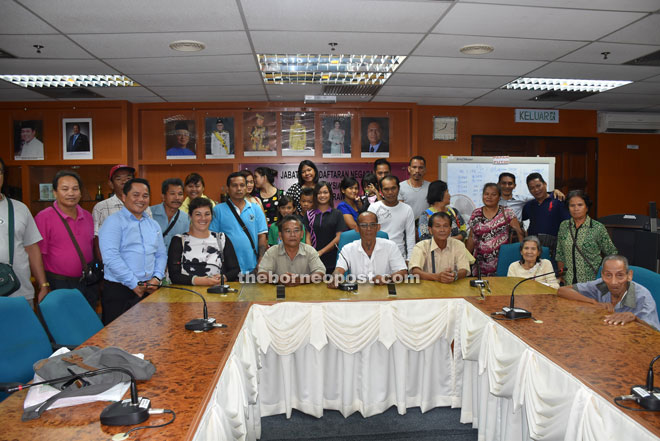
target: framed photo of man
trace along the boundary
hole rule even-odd
[[[205,120],[205,146],[207,159],[218,158],[235,158],[234,145],[234,117],[207,117]]]
[[[21,121],[14,121],[14,160],[44,160],[43,130],[42,129],[44,123],[40,120],[25,120]]]
[[[322,135],[323,157],[351,157],[351,114],[341,114],[339,115],[324,115],[322,119]]]
[[[244,112],[243,117],[243,144],[245,156],[276,156],[277,152],[276,127],[276,112]]]
[[[389,157],[390,153],[390,147],[389,142],[390,138],[389,127],[389,117],[361,117],[361,157]]]
[[[313,112],[305,112],[300,111],[296,112],[281,112],[282,152],[282,156],[314,156],[315,152],[314,148],[315,134],[315,117]]]
[[[62,118],[63,138],[63,159],[93,159],[93,147],[92,122],[92,118]]]
[[[195,120],[165,119],[166,151],[166,159],[187,159],[196,158],[196,127]]]

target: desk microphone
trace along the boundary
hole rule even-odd
[[[654,382],[653,365],[656,360],[660,359],[660,354],[651,361],[647,375],[646,385],[633,386],[631,389],[631,393],[634,397],[635,401],[645,409],[655,411],[660,411],[660,389],[654,388],[653,384]]]
[[[517,287],[526,281],[549,275],[554,274],[559,278],[565,271],[565,269],[561,269],[559,270],[537,275],[527,278],[526,278],[519,282],[513,287],[511,295],[510,303],[510,307],[503,307],[502,310],[506,319],[514,320],[518,319],[531,318],[532,313],[524,309],[516,308],[514,306],[514,294]]]
[[[488,280],[482,279],[480,264],[482,261],[482,257],[478,254],[476,258],[477,271],[478,275],[477,274],[477,279],[470,281],[470,287],[478,287],[480,292],[480,297],[484,301],[486,292],[491,293],[491,291]]]
[[[216,319],[208,317],[207,303],[203,295],[193,290],[176,286],[168,285],[167,288],[181,290],[195,294],[201,298],[203,302],[203,318],[199,319],[193,319],[185,324],[185,329],[195,331],[208,331],[215,327],[226,327],[226,325],[220,324],[216,324]],[[138,282],[138,285],[145,286],[159,286],[161,285],[150,284],[146,282]]]
[[[108,367],[95,370],[39,382],[26,384],[20,383],[0,383],[0,392],[12,393],[39,385],[54,385],[59,383],[68,382],[70,384],[82,378],[95,376],[111,372],[118,371],[130,377],[130,399],[119,401],[111,404],[104,409],[100,415],[100,420],[101,424],[114,426],[133,425],[146,421],[149,417],[149,410],[151,403],[148,398],[138,397],[137,387],[135,378],[131,372],[127,369],[119,367]]]

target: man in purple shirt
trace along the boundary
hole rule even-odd
[[[85,283],[80,281],[82,274],[83,264],[72,240],[64,224],[66,221],[83,255],[86,264],[93,260],[94,223],[91,213],[81,208],[79,202],[81,198],[82,184],[80,176],[72,171],[65,170],[57,172],[53,180],[53,190],[56,200],[51,207],[46,208],[37,214],[35,221],[43,239],[39,244],[44,264],[47,279],[51,289],[79,289],[95,310],[98,299],[98,285],[89,286]]]
[[[584,283],[578,283],[572,286],[560,287],[557,293],[559,297],[600,305],[608,312],[603,321],[608,324],[623,325],[632,321],[642,321],[660,331],[660,324],[656,304],[651,293],[644,286],[632,281],[633,272],[629,267],[626,257],[618,255],[611,255],[604,258],[602,264],[602,278]]]

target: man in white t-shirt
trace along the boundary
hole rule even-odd
[[[405,259],[408,260],[412,254],[412,250],[415,244],[415,227],[413,209],[408,205],[399,201],[399,178],[393,175],[389,175],[380,180],[381,189],[383,196],[383,200],[375,202],[369,206],[368,211],[375,213],[377,216],[382,230],[388,234],[390,239],[396,243]]]
[[[359,215],[357,221],[361,240],[356,240],[344,246],[339,253],[337,264],[334,275],[344,275],[348,270],[354,277],[366,277],[376,285],[387,283],[397,279],[395,275],[402,281],[407,274],[407,266],[397,246],[393,241],[382,238],[377,238],[377,233],[380,229],[377,214],[367,211]],[[328,284],[328,288],[337,288],[337,277]]]
[[[412,208],[415,222],[417,222],[421,214],[428,208],[427,195],[430,182],[423,179],[426,171],[426,162],[424,157],[420,156],[415,156],[410,159],[408,167],[409,179],[401,183],[399,194],[399,200],[407,204]]]

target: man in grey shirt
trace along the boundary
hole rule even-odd
[[[572,286],[560,287],[557,293],[560,297],[583,302],[601,305],[609,313],[603,318],[606,324],[621,325],[637,320],[653,326],[656,330],[660,330],[660,324],[655,302],[649,290],[637,283],[632,281],[633,272],[629,267],[626,257],[618,255],[609,255],[602,262],[602,278],[584,283],[578,283]]]
[[[279,222],[279,234],[282,242],[268,249],[264,255],[258,267],[257,281],[266,280],[270,283],[278,283],[289,286],[311,283],[317,283],[321,281],[326,269],[317,252],[313,247],[302,242],[303,226],[300,220],[296,216],[288,215]]]
[[[408,167],[409,179],[400,184],[399,196],[399,200],[407,204],[412,208],[416,226],[420,215],[428,208],[427,195],[430,182],[423,179],[426,172],[426,162],[424,157],[420,156],[415,156],[410,159]]]

